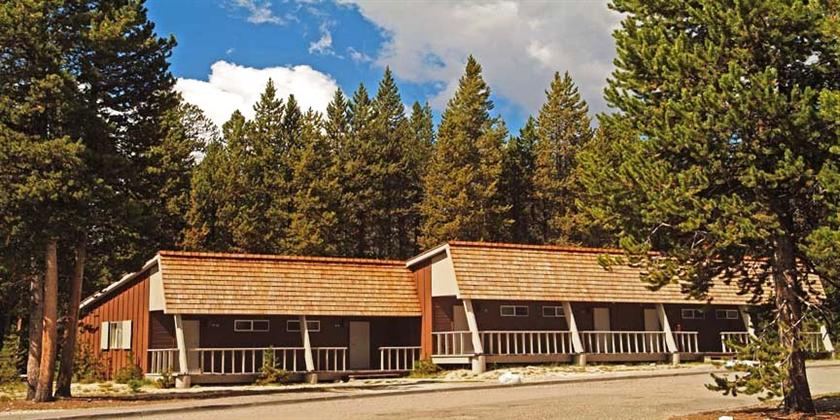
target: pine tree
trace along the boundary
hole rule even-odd
[[[409,223],[412,227],[411,231],[405,233],[411,237],[404,239],[415,247],[410,254],[415,255],[420,252],[420,239],[423,222],[421,209],[424,193],[423,180],[427,173],[427,166],[433,153],[435,141],[435,131],[431,106],[427,102],[424,106],[417,102],[412,105],[412,111],[409,122],[412,141],[408,154],[409,166],[408,170],[412,172],[411,179],[417,180],[417,187],[411,192],[416,196],[408,200],[413,203]]]
[[[339,244],[337,238],[339,231],[338,211],[341,190],[337,171],[329,141],[321,132],[324,123],[316,112],[308,111],[303,118],[301,137],[302,149],[293,170],[293,201],[294,211],[288,233],[289,243],[287,247],[292,253],[300,255],[336,255]]]
[[[511,137],[505,146],[504,161],[504,169],[500,188],[510,207],[510,212],[509,216],[512,221],[510,240],[516,243],[534,243],[536,235],[534,231],[535,207],[534,187],[532,183],[535,167],[535,161],[534,150],[537,139],[536,121],[533,117],[529,117],[518,136]]]
[[[12,329],[10,329],[4,338],[2,349],[0,349],[0,386],[7,384],[18,383],[20,378],[19,367],[21,360],[20,340],[17,332]]]
[[[807,276],[816,265],[814,250],[833,252],[826,239],[840,235],[836,214],[840,200],[839,135],[836,115],[840,56],[836,10],[822,4],[765,0],[746,2],[646,2],[635,0],[618,0],[612,6],[625,17],[620,30],[615,32],[618,53],[615,70],[606,91],[608,102],[622,112],[643,146],[639,154],[632,148],[622,170],[601,182],[614,184],[613,191],[627,184],[639,193],[640,206],[629,215],[615,214],[606,217],[625,219],[631,227],[640,220],[644,228],[623,230],[621,244],[648,274],[644,277],[656,288],[677,280],[696,297],[705,298],[714,278],[721,277],[740,286],[743,292],[766,300],[771,289],[779,338],[782,346],[785,374],[778,378],[787,411],[814,412],[806,374],[801,339],[802,321],[815,296]],[[656,249],[664,257],[651,262],[646,251]]]
[[[549,89],[546,93],[546,102],[541,108],[537,122],[537,140],[535,146],[535,167],[532,180],[534,191],[534,222],[536,238],[540,243],[565,243],[577,241],[581,239],[575,232],[574,213],[573,178],[576,152],[591,138],[592,132],[588,115],[588,107],[581,97],[568,72],[563,75],[556,73]]]
[[[505,216],[509,210],[498,189],[502,171],[503,142],[508,133],[503,123],[490,115],[493,105],[490,99],[490,89],[482,78],[480,65],[470,55],[454,98],[450,100],[443,114],[434,153],[429,163],[428,171],[424,179],[424,196],[421,210],[424,217],[421,242],[427,248],[453,239],[495,241],[502,240],[506,235],[510,221]]]

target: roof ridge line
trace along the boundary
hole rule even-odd
[[[261,260],[313,262],[336,263],[350,263],[372,265],[404,266],[405,262],[400,260],[393,260],[369,258],[341,257],[315,256],[299,256],[279,254],[235,253],[193,251],[159,250],[158,255],[165,257],[170,256],[224,259],[244,259]]]
[[[625,254],[624,250],[616,248],[591,247],[571,245],[549,245],[525,244],[498,242],[468,241],[456,240],[454,241],[449,241],[448,244],[458,246],[477,247],[507,249],[538,250],[547,250],[593,254],[600,254],[604,253],[615,254]]]

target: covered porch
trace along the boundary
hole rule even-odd
[[[746,343],[752,331],[751,315],[747,307],[731,305],[695,305],[619,303],[479,300],[433,297],[433,311],[439,319],[434,322],[430,352],[433,362],[440,364],[468,364],[481,371],[487,363],[521,363],[562,362],[583,364],[587,362],[666,362],[695,361],[713,357],[734,357],[733,343]],[[833,347],[825,331],[804,333],[804,342],[809,351],[816,353],[832,353]]]
[[[377,374],[401,374],[411,369],[420,356],[419,337],[419,318],[414,317],[258,316],[187,316],[153,313],[151,317],[151,347],[148,351],[148,375],[155,377],[167,371],[180,377],[188,377],[191,384],[252,382],[266,363],[291,374],[293,378],[332,379],[356,375]]]

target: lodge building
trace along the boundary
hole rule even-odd
[[[227,383],[252,381],[267,357],[273,357],[276,366],[292,373],[314,377],[340,377],[355,373],[409,371],[416,360],[429,359],[439,365],[463,365],[482,372],[488,363],[599,362],[688,361],[733,354],[727,343],[746,341],[752,332],[750,297],[739,294],[737,286],[715,281],[707,302],[689,301],[676,284],[652,292],[641,280],[638,269],[628,266],[601,267],[599,256],[620,251],[604,249],[451,241],[406,261],[340,258],[162,251],[136,271],[81,302],[80,342],[105,363],[109,376],[132,362],[150,376],[173,371],[182,386],[190,383]],[[815,353],[833,353],[834,348],[824,329],[805,333],[805,345]],[[814,278],[812,286],[821,293],[821,284]]]

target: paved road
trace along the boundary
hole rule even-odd
[[[707,374],[677,377],[634,379],[573,384],[559,384],[484,390],[460,390],[441,393],[432,393],[283,404],[205,411],[201,410],[164,416],[150,417],[156,419],[242,419],[252,420],[270,418],[299,419],[460,419],[547,419],[551,418],[600,419],[655,419],[708,410],[739,407],[756,403],[757,399],[746,397],[731,398],[705,390],[702,385],[711,381]],[[840,392],[840,366],[809,368],[809,379],[814,393]]]

